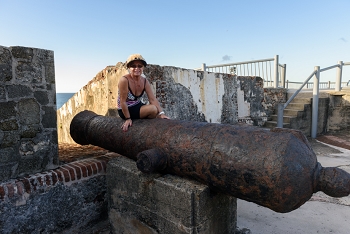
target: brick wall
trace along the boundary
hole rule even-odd
[[[4,183],[0,184],[0,224],[2,233],[59,233],[63,231],[67,233],[82,233],[102,220],[107,220],[106,170],[107,163],[110,159],[119,155],[111,153],[104,156],[72,162],[61,166],[55,169],[35,174]]]
[[[0,46],[0,181],[4,181],[16,177],[38,172],[56,167],[58,161],[56,119],[56,101],[54,63],[54,55],[53,51],[24,47],[6,47]]]

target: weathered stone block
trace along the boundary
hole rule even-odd
[[[41,105],[47,105],[49,102],[48,96],[48,92],[46,91],[35,91],[34,94],[34,96]]]
[[[111,226],[114,233],[234,233],[236,226],[236,199],[227,195],[213,192],[206,186],[196,181],[186,179],[171,175],[151,174],[144,174],[138,170],[134,161],[122,156],[109,161],[107,172],[107,182],[109,201],[109,214]]]
[[[0,101],[6,101],[6,92],[5,87],[0,85]],[[1,67],[0,69],[1,71]],[[1,73],[0,75],[1,77]]]
[[[49,62],[45,63],[45,74],[46,82],[49,84],[55,84],[55,71],[54,62]],[[48,90],[50,90],[49,88]]]
[[[37,155],[27,155],[24,157],[22,157],[18,164],[18,173],[23,176],[23,175],[31,173],[34,173],[42,171],[42,169],[46,169],[44,168],[42,168],[41,165],[42,159]],[[28,153],[27,151],[26,153]],[[31,151],[30,153],[32,153]]]
[[[1,134],[2,136],[2,141],[0,143],[0,148],[14,147],[15,146],[18,144],[20,138],[18,132],[19,131],[5,131]]]
[[[12,58],[10,50],[4,47],[0,46],[0,82],[3,83],[11,80],[12,78]]]
[[[32,138],[36,136],[36,135],[42,131],[41,126],[38,124],[34,124],[32,125],[21,125],[21,138]]]
[[[57,126],[57,120],[56,111],[54,107],[43,106],[42,108],[44,112],[42,120],[43,127],[46,128],[56,128]]]
[[[36,124],[40,123],[40,107],[39,105],[34,98],[32,99],[23,99],[18,102],[19,118],[21,124]]]
[[[16,103],[11,101],[12,102],[0,102],[0,120],[4,120],[12,117],[16,115],[16,111],[15,106],[16,108]]]
[[[13,119],[11,120],[0,122],[0,130],[7,131],[18,130],[19,127],[16,119]]]
[[[13,176],[13,170],[14,172],[18,164],[17,162],[11,162],[9,163],[1,163],[0,166],[0,180],[2,181],[7,179]]]
[[[25,47],[14,46],[9,48],[11,48],[11,51],[14,58],[20,59],[24,59],[30,61],[33,59],[33,48]]]
[[[3,148],[5,149],[0,149],[0,162],[1,164],[5,163],[12,162],[19,160],[19,157],[18,153],[15,152],[13,148]]]
[[[25,85],[9,85],[8,87],[7,85],[8,94],[8,98],[14,98],[27,97],[31,95],[32,93],[32,92],[31,88]]]
[[[43,75],[42,66],[39,64],[34,63],[24,62],[19,61],[17,66],[16,69],[16,79],[22,82],[27,83],[41,83],[42,81]]]

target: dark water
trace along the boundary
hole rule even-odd
[[[57,109],[61,108],[63,104],[64,105],[75,93],[56,93],[56,97]]]

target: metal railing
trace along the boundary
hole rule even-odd
[[[319,82],[319,88],[322,89],[335,89],[336,82],[326,81],[328,82]],[[288,89],[293,89],[297,86],[298,89],[302,83],[303,85],[303,82],[295,82],[287,80],[286,83],[285,88]],[[312,82],[308,82],[303,88],[304,89],[311,89],[313,88],[313,84]],[[350,85],[350,79],[349,81],[343,82],[341,82],[341,87],[349,87]]]
[[[257,60],[253,60],[249,61],[233,63],[214,65],[207,66],[204,62],[202,65],[202,68],[196,70],[208,71],[211,72],[226,73],[235,75],[240,76],[258,76],[264,79],[264,87],[272,87],[276,88],[285,86],[286,72],[286,64],[279,64],[279,56],[277,55],[273,58]]]
[[[350,62],[343,63],[343,61],[339,61],[338,64],[328,67],[322,69],[321,70],[319,66],[315,66],[314,70],[310,75],[300,87],[289,99],[286,103],[280,103],[278,106],[277,127],[283,127],[283,112],[284,110],[288,105],[297,95],[309,81],[312,77],[314,77],[313,88],[313,93],[312,114],[311,138],[316,138],[317,133],[318,111],[319,90],[320,86],[320,73],[324,71],[336,68],[337,70],[336,80],[334,84],[334,90],[336,91],[340,91],[341,89],[342,72],[344,64],[345,65],[350,65]],[[349,82],[347,82],[348,86]]]

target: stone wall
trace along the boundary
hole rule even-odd
[[[54,55],[53,51],[23,47],[6,47],[0,46],[0,182],[13,178],[53,168],[58,164],[57,138],[56,123],[56,99],[55,84],[54,61]]]
[[[149,174],[143,173],[138,170],[134,161],[125,157],[117,157],[109,161],[107,173],[107,185],[109,204],[108,210],[112,233],[161,233],[182,234],[199,233],[203,234],[224,233],[231,234],[236,233],[237,213],[237,207],[236,198],[229,195],[212,191],[209,187],[196,181],[168,174],[152,173]]]
[[[144,74],[149,81],[156,96],[167,115],[172,118],[180,120],[203,121],[217,123],[235,124],[241,122],[253,125],[262,126],[267,121],[267,117],[272,111],[277,103],[285,101],[286,95],[286,90],[282,89],[275,91],[271,89],[264,89],[261,77],[238,77],[227,74],[223,74],[191,70],[166,66],[162,67],[157,65],[148,65],[144,70]],[[109,66],[104,69],[57,111],[58,131],[59,142],[74,143],[69,134],[70,123],[73,117],[82,110],[90,110],[101,115],[118,116],[116,109],[116,100],[118,92],[118,86],[119,78],[127,72],[122,63],[119,63],[115,66]],[[143,95],[143,101],[147,102],[147,95]]]
[[[109,159],[115,157],[116,153],[105,156],[68,163],[55,169],[20,178],[9,182],[0,184],[0,223],[1,233],[89,233],[99,233],[95,224],[105,220],[108,224],[106,176],[106,166]]]
[[[331,93],[330,97],[329,106],[329,115],[327,125],[328,131],[332,132],[347,129],[350,131],[350,89],[343,89],[342,91]]]
[[[278,103],[282,103],[286,102],[286,96],[287,90],[282,88],[263,88],[263,79],[260,77],[251,77],[237,77],[238,83],[237,97],[238,99],[238,121],[248,123],[255,126],[263,126],[270,116],[274,113]]]

